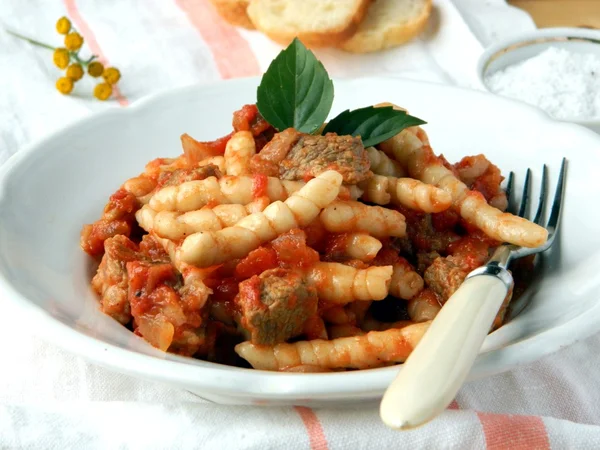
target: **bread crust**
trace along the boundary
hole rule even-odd
[[[426,26],[432,10],[432,0],[423,0],[424,4],[420,15],[408,23],[400,23],[393,25],[386,23],[384,26],[376,28],[367,28],[364,22],[351,37],[338,45],[339,48],[352,53],[367,53],[374,52],[398,46],[407,42],[417,36]],[[381,2],[394,0],[376,0]]]
[[[217,13],[226,21],[231,25],[238,26],[248,29],[256,29],[248,16],[247,10],[250,0],[210,0],[210,1],[216,9]]]
[[[261,31],[272,40],[282,45],[287,46],[297,36],[305,46],[313,48],[322,47],[334,47],[351,38],[359,27],[367,12],[369,6],[373,0],[361,0],[360,4],[348,22],[342,26],[337,27],[323,32],[295,32],[291,30],[279,29],[272,27],[262,19],[258,6],[260,0],[256,0],[250,3],[248,10],[248,15],[257,30]]]

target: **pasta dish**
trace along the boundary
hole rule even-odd
[[[101,310],[159,349],[219,363],[277,371],[319,372],[380,367],[403,362],[420,340],[430,322],[471,270],[485,263],[493,249],[503,241],[534,248],[546,241],[546,229],[506,212],[507,199],[500,170],[482,155],[465,157],[455,165],[436,155],[422,126],[411,126],[374,146],[364,146],[360,136],[325,133],[307,134],[290,127],[278,132],[251,103],[233,114],[233,132],[212,142],[200,142],[185,134],[181,137],[183,152],[178,158],[159,158],[148,163],[143,173],[126,181],[110,198],[99,220],[82,228],[81,248],[100,262],[91,287],[99,295]],[[531,271],[532,259],[524,259],[513,268],[517,283],[494,322],[494,328],[501,326],[508,302],[519,294]]]

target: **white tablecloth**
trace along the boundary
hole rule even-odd
[[[450,448],[527,449],[600,448],[600,356],[600,336],[596,336],[520,369],[465,385],[449,411],[421,429],[401,434],[385,428],[380,422],[376,403],[352,409],[262,408],[221,406],[204,403],[191,394],[156,383],[146,382],[100,368],[44,342],[30,333],[23,318],[15,314],[7,299],[2,299],[4,319],[0,328],[0,349],[4,359],[0,367],[0,448],[62,449],[163,448],[282,448],[292,449],[393,448]],[[73,95],[65,97],[56,92],[53,85],[59,74],[48,51],[35,48],[0,31],[0,164],[21,147],[76,119],[107,108],[119,108],[157,91],[189,83],[260,74],[280,49],[258,33],[231,28],[220,20],[205,0],[125,0],[81,1],[1,0],[0,24],[58,46],[60,39],[53,29],[56,18],[67,14],[85,38],[87,46],[105,62],[118,66],[124,74],[116,100],[103,103],[91,98],[92,83],[80,82]],[[346,76],[380,73],[474,87],[474,66],[483,46],[498,36],[533,25],[526,15],[516,20],[501,0],[455,0],[457,8],[447,0],[437,0],[431,28],[420,38],[400,48],[376,55],[358,56],[325,49],[316,53],[333,75]],[[459,9],[480,39],[476,38],[462,18]]]

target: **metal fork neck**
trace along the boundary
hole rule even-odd
[[[474,270],[467,275],[466,279],[472,278],[477,276],[486,275],[494,276],[502,281],[508,290],[510,290],[513,284],[513,279],[510,273],[507,269],[508,264],[510,263],[512,246],[508,245],[500,245],[494,252],[489,261],[485,265]]]
[[[500,267],[506,269],[510,263],[511,257],[511,253],[514,249],[510,245],[501,245],[496,248],[490,259],[487,264],[492,264]]]

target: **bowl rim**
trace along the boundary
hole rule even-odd
[[[498,95],[488,87],[485,81],[485,75],[488,66],[492,61],[513,49],[535,44],[547,42],[558,41],[562,42],[571,40],[593,42],[591,43],[600,44],[600,30],[584,28],[566,27],[550,27],[513,35],[507,38],[499,40],[485,48],[483,52],[478,59],[476,70],[477,72],[477,79],[481,88],[490,93]],[[555,121],[579,124],[585,126],[596,126],[600,125],[600,116],[596,119],[565,118],[561,119],[553,118]],[[515,100],[519,102],[526,103],[519,100]]]
[[[402,365],[356,371],[324,373],[289,373],[240,368],[202,361],[198,364],[190,365],[186,358],[173,355],[166,361],[144,353],[111,344],[76,330],[46,313],[14,288],[4,272],[0,271],[0,298],[5,298],[19,309],[30,321],[34,333],[59,347],[101,366],[142,378],[162,381],[184,387],[232,395],[240,398],[291,399],[301,396],[308,399],[363,398],[367,394],[381,396]],[[502,347],[479,353],[480,373],[470,373],[469,379],[480,378],[531,362],[592,335],[595,331],[591,325],[597,324],[600,317],[600,301],[595,306],[564,323]],[[111,108],[79,119],[31,143],[16,153],[0,167],[0,204],[2,203],[4,184],[14,166],[60,135],[66,130],[105,116],[116,114],[125,117],[138,113],[167,97],[227,83],[233,86],[238,84],[256,87],[260,77],[247,77],[230,80],[221,80],[208,83],[197,83],[161,91],[134,102],[126,108]],[[407,87],[426,87],[431,90],[451,90],[465,92],[527,111],[541,122],[552,123],[564,129],[570,128],[600,141],[595,133],[578,125],[556,121],[539,109],[527,104],[483,91],[428,82],[409,80],[391,76],[347,78],[333,78],[339,83],[361,81],[375,83],[383,81],[403,84]],[[545,345],[547,339],[560,338],[560,349]],[[503,362],[502,370],[493,372],[494,360]],[[332,382],[346,380],[335,384],[335,390],[331,390]],[[572,333],[577,328],[586,330],[581,333]],[[206,376],[198,377],[203,372]]]

